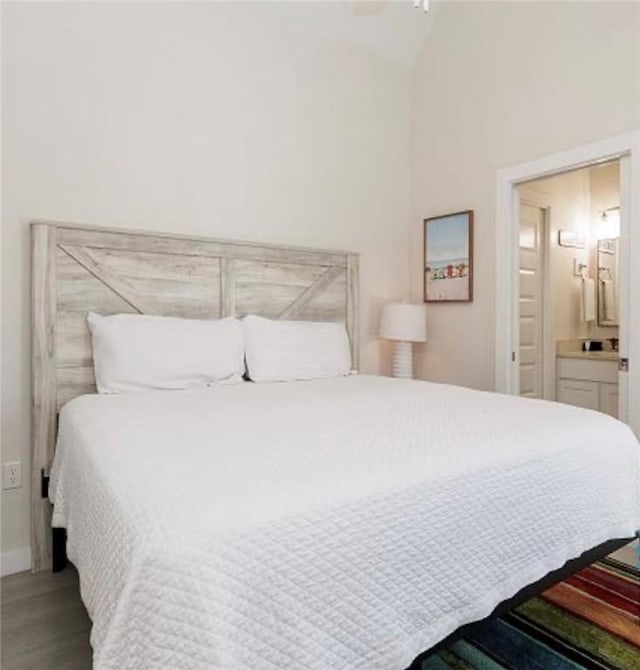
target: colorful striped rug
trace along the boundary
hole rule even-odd
[[[640,670],[640,572],[627,564],[608,558],[590,566],[513,610],[504,616],[496,619],[447,648],[428,657],[423,662],[421,670]]]

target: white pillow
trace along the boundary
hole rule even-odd
[[[244,349],[240,322],[234,318],[204,320],[128,314],[104,316],[89,311],[87,320],[92,337],[94,367],[97,387],[100,393],[123,393],[148,389],[175,389],[202,388],[216,384],[241,382],[244,371]]]
[[[250,379],[255,382],[306,380],[327,378],[350,374],[351,358],[349,340],[345,327],[342,323],[291,321],[272,320],[251,315],[242,320],[247,368]]]

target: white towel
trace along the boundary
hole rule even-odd
[[[616,321],[616,300],[614,282],[610,279],[601,279],[602,287],[602,294],[603,310],[602,318],[606,321]]]
[[[592,278],[584,277],[582,279],[582,321],[588,322],[595,320],[595,283]]]

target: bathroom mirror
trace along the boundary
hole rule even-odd
[[[597,304],[598,326],[618,326],[618,252],[619,238],[598,239],[597,246],[597,264],[598,268],[597,277]]]

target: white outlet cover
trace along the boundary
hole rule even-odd
[[[22,487],[22,482],[21,461],[15,461],[13,462],[5,462],[3,469],[3,489],[10,489]]]

